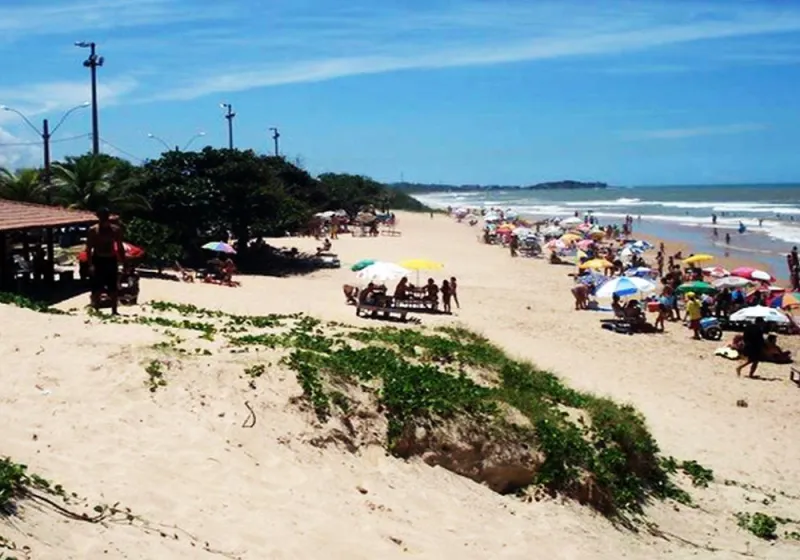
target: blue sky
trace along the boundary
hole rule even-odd
[[[272,150],[268,127],[280,128],[282,153],[300,160],[312,172],[336,171],[362,173],[387,181],[518,184],[565,178],[606,181],[617,185],[797,181],[800,119],[800,2],[791,1],[501,0],[380,0],[3,0],[0,10],[0,103],[21,111],[37,124],[45,117],[57,122],[65,111],[89,99],[89,73],[81,64],[88,52],[72,45],[77,40],[95,41],[107,64],[99,70],[100,130],[104,152],[140,159],[156,157],[163,146],[147,133],[181,146],[198,132],[207,133],[192,145],[226,146],[227,136],[221,101],[234,105],[236,147]],[[14,113],[0,110],[0,165],[15,167],[39,162],[41,154],[35,135]],[[84,109],[71,114],[54,137],[54,158],[89,149],[90,112]]]

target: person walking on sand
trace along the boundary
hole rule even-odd
[[[689,325],[693,332],[693,337],[696,341],[700,339],[700,321],[702,318],[702,306],[693,292],[686,293],[687,300],[686,305],[686,315],[689,320]]]
[[[764,336],[764,321],[762,317],[757,317],[755,322],[744,328],[743,335],[743,343],[742,354],[746,361],[736,368],[737,376],[741,376],[741,372],[746,366],[750,365],[749,377],[753,378],[761,360],[765,345]]]
[[[458,297],[457,285],[457,281],[456,277],[450,277],[450,288],[452,299],[456,305],[457,309],[460,309],[460,305]]]
[[[449,314],[451,313],[451,303],[452,291],[451,286],[448,280],[444,280],[442,284],[440,292],[441,292],[443,305],[443,312]]]
[[[87,259],[90,264],[90,273],[92,286],[91,297],[91,305],[96,311],[99,307],[100,298],[104,290],[108,293],[111,303],[111,310],[113,315],[118,315],[118,264],[125,265],[125,256],[121,228],[110,221],[110,214],[107,209],[103,208],[96,212],[99,223],[88,230],[86,248]]]

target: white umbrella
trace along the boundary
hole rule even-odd
[[[558,236],[562,235],[564,230],[557,226],[550,226],[541,231],[542,234],[548,236]]]
[[[410,274],[410,271],[396,264],[387,262],[377,262],[357,272],[357,277],[363,281],[372,282],[383,282],[390,281],[401,278]]]
[[[726,288],[737,288],[746,286],[752,282],[744,278],[737,277],[731,276],[720,278],[712,282],[712,285],[719,289]]]
[[[716,278],[721,278],[730,276],[730,271],[720,266],[716,266],[712,267],[708,267],[703,269],[704,274],[706,274]]]
[[[753,321],[757,318],[761,318],[768,322],[786,324],[791,321],[787,316],[776,309],[763,306],[754,306],[750,307],[746,307],[732,314],[729,319],[732,321]]]
[[[601,298],[610,298],[615,294],[622,297],[633,295],[639,292],[648,292],[655,289],[654,283],[644,279],[636,277],[617,277],[603,284],[596,292],[596,297]]]
[[[569,217],[560,221],[560,225],[563,226],[570,226],[579,225],[583,223],[584,223],[582,219],[575,217]]]
[[[513,233],[515,235],[519,238],[523,238],[532,237],[536,236],[536,232],[529,228],[521,227],[514,230]]]

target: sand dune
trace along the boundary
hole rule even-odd
[[[783,539],[771,545],[737,528],[734,512],[757,511],[800,519],[800,459],[798,389],[787,381],[786,366],[763,366],[763,380],[737,379],[732,363],[713,357],[714,343],[690,341],[688,332],[674,324],[665,335],[622,336],[599,329],[597,313],[573,311],[566,268],[527,259],[511,259],[505,251],[476,243],[477,231],[439,216],[400,215],[401,237],[343,238],[333,243],[346,268],[290,278],[244,277],[240,289],[154,280],[142,281],[142,298],[178,302],[248,314],[305,312],[324,319],[364,324],[342,300],[341,284],[354,280],[346,266],[366,257],[393,261],[421,256],[447,263],[438,277],[457,275],[462,308],[453,316],[422,316],[426,326],[459,322],[483,333],[513,353],[554,371],[575,386],[635,404],[644,413],[665,454],[697,461],[713,469],[718,481],[733,479],[739,484],[692,490],[699,508],[653,503],[647,514],[668,536],[621,531],[587,508],[558,500],[527,502],[498,494],[444,470],[388,457],[379,447],[367,447],[354,455],[337,446],[312,444],[324,429],[292,399],[302,394],[294,376],[267,354],[257,357],[270,365],[253,389],[243,371],[257,356],[225,353],[168,360],[167,386],[150,394],[143,369],[149,360],[164,357],[152,346],[165,338],[151,326],[108,324],[83,316],[50,316],[1,305],[0,418],[4,453],[88,500],[87,505],[119,503],[150,523],[110,523],[104,526],[66,521],[46,508],[26,507],[22,517],[0,525],[0,535],[32,548],[31,559],[126,558],[130,559],[237,558],[560,558],[733,558],[745,553],[757,558],[799,558],[800,543]],[[310,251],[317,243],[311,239],[274,240]],[[248,415],[245,400],[255,409],[258,424],[250,430],[241,426]],[[191,345],[216,350],[215,342],[198,340]],[[83,298],[61,304],[65,308],[84,306]],[[756,485],[763,490],[743,490],[743,484]]]

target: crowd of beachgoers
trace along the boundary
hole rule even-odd
[[[791,363],[791,354],[778,345],[777,334],[800,334],[800,326],[791,313],[800,306],[800,296],[795,285],[791,289],[776,285],[776,278],[767,271],[744,265],[730,270],[715,264],[715,255],[676,252],[668,255],[663,241],[655,245],[634,235],[634,217],[627,215],[622,224],[602,224],[590,213],[537,221],[524,219],[511,210],[450,208],[447,212],[457,220],[475,226],[482,222],[481,242],[507,248],[511,257],[528,256],[547,258],[551,264],[574,266],[572,293],[575,309],[613,313],[613,317],[600,319],[604,329],[624,334],[664,332],[667,321],[686,325],[693,339],[719,341],[727,330],[738,332],[727,346],[717,349],[716,354],[731,359],[745,359],[737,369],[739,375],[748,365],[750,377],[754,376],[760,362]],[[790,270],[798,269],[798,254],[796,246],[787,256]]]

